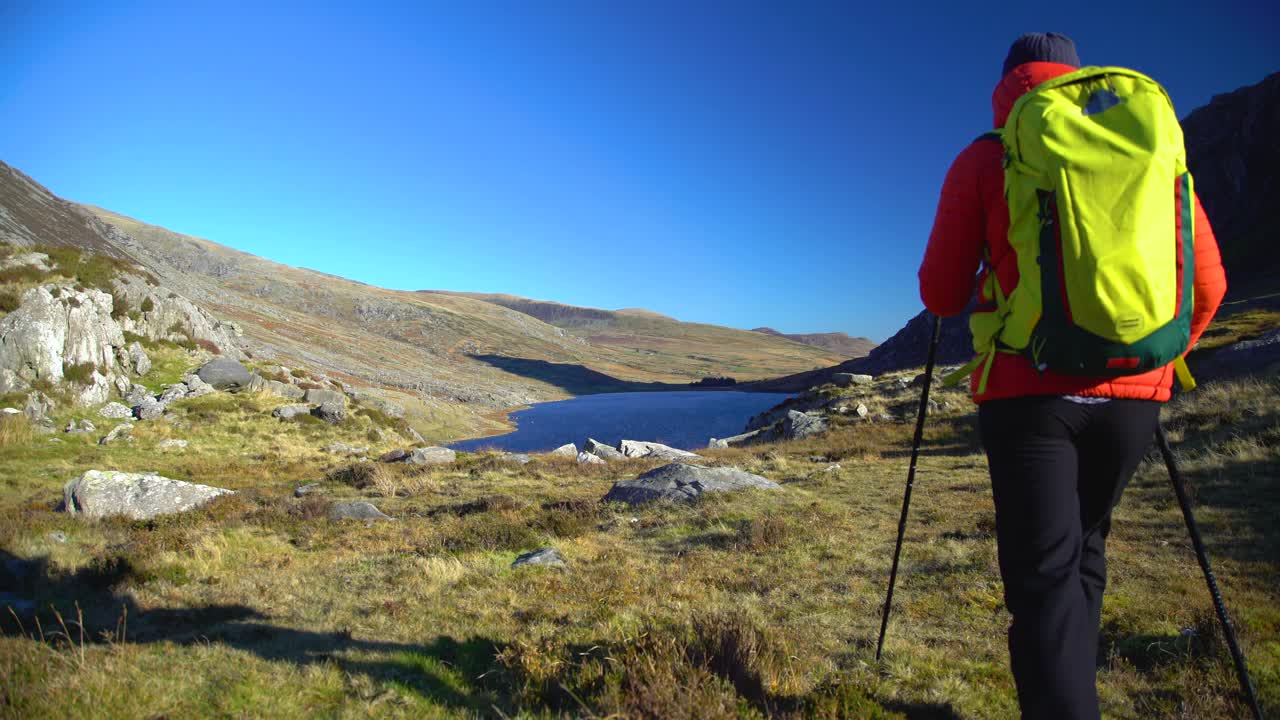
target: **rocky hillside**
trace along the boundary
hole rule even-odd
[[[1255,85],[1214,97],[1209,104],[1193,111],[1182,120],[1188,152],[1188,162],[1196,181],[1196,189],[1221,243],[1228,276],[1237,287],[1252,286],[1256,280],[1275,280],[1280,270],[1280,255],[1274,249],[1280,237],[1280,207],[1275,200],[1280,194],[1280,143],[1276,140],[1280,127],[1280,73],[1275,73]]]
[[[80,282],[112,296],[121,331],[158,338],[181,320],[184,324],[172,334],[189,342],[201,341],[288,366],[306,368],[353,385],[366,386],[407,407],[423,431],[448,441],[498,428],[493,410],[589,392],[688,385],[710,375],[752,380],[831,364],[840,358],[822,350],[739,330],[684,323],[643,311],[606,312],[606,325],[584,325],[580,308],[547,317],[567,326],[558,327],[528,313],[465,295],[388,290],[305,269],[286,266],[104,210],[64,201],[16,169],[0,162],[0,240],[20,249],[40,244],[117,262],[124,271],[119,283]],[[4,288],[9,311],[20,304],[33,283]],[[148,327],[127,326],[132,312]],[[75,272],[60,275],[75,284]],[[156,307],[143,313],[143,302]]]
[[[752,332],[781,337],[803,344],[821,348],[848,358],[856,358],[865,356],[876,347],[876,343],[865,337],[854,337],[842,332],[797,334],[785,334],[768,327],[753,328]]]

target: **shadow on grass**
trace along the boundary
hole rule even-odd
[[[627,392],[698,389],[694,386],[683,384],[629,382],[591,369],[582,365],[488,354],[475,354],[470,357],[512,374],[554,385],[574,395]]]

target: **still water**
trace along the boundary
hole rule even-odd
[[[704,448],[711,437],[723,438],[741,433],[751,417],[784,401],[790,395],[773,393],[754,393],[731,391],[674,391],[619,393],[588,395],[562,401],[537,404],[511,414],[510,418],[517,426],[515,431],[504,435],[461,441],[448,446],[456,450],[473,451],[487,448],[516,452],[536,452],[549,450],[573,442],[581,448],[587,437],[615,446],[622,439],[658,442],[681,449]]]

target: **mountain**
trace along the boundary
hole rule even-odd
[[[863,357],[876,347],[876,343],[865,337],[854,337],[842,332],[798,334],[785,334],[768,327],[753,328],[752,332],[781,337],[803,344],[821,348],[848,358]]]
[[[1280,73],[1274,73],[1257,84],[1214,97],[1209,104],[1193,111],[1182,120],[1188,155],[1188,164],[1195,180],[1195,187],[1221,245],[1228,277],[1234,287],[1254,289],[1259,283],[1272,287],[1280,269],[1280,254],[1274,250],[1280,233],[1280,147],[1275,135],[1280,131]]]
[[[418,414],[420,431],[437,440],[455,439],[498,427],[495,410],[591,392],[688,386],[704,377],[729,375],[751,380],[832,364],[841,358],[823,350],[740,330],[679,322],[651,313],[631,311],[608,313],[608,321],[592,325],[576,311],[564,314],[565,329],[493,302],[457,294],[389,290],[311,270],[283,265],[206,240],[184,235],[103,209],[64,201],[15,168],[0,162],[0,240],[19,246],[38,244],[69,246],[134,264],[167,288],[243,331],[238,346],[252,357],[319,371],[342,381],[383,390]]]

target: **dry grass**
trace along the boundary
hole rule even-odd
[[[709,496],[697,504],[631,508],[599,502],[612,483],[660,464],[649,460],[583,467],[570,458],[539,457],[522,466],[495,454],[463,454],[454,465],[424,468],[351,461],[319,450],[333,440],[361,445],[372,420],[355,416],[350,427],[274,421],[269,396],[217,394],[174,404],[175,421],[138,424],[135,442],[102,447],[82,436],[0,447],[0,551],[33,564],[15,589],[37,602],[44,640],[30,619],[0,618],[0,708],[19,717],[111,716],[684,717],[1005,718],[1016,713],[1003,636],[1006,621],[996,566],[991,499],[971,417],[958,407],[929,423],[883,664],[872,659],[909,449],[911,423],[841,422],[823,438],[705,453],[710,463],[736,465],[783,483],[784,492]],[[1099,676],[1105,715],[1118,718],[1239,717],[1243,709],[1209,611],[1209,600],[1161,467],[1154,459],[1140,470],[1117,513],[1104,621],[1105,655]],[[1167,409],[1214,563],[1268,709],[1280,709],[1280,554],[1272,520],[1280,509],[1280,387],[1274,377],[1204,386]],[[53,511],[62,483],[87,467],[145,469],[240,491],[194,512],[152,521],[82,521]],[[396,522],[329,521],[332,502],[369,499]],[[570,562],[566,570],[508,567],[517,554],[544,546],[557,547]],[[190,439],[187,453],[157,453],[155,445],[168,436]],[[59,623],[49,607],[61,612],[76,643],[47,636]],[[295,500],[293,487],[319,481],[322,493]],[[909,400],[910,390],[884,395],[885,408]],[[86,641],[72,621],[79,603]]]
[[[0,447],[8,448],[13,447],[24,447],[32,443],[35,437],[35,433],[26,416],[21,414],[6,414],[0,417]]]

